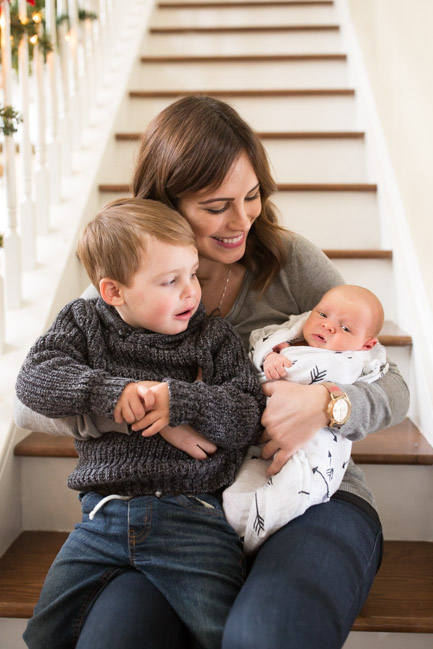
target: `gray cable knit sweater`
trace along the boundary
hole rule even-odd
[[[76,441],[79,463],[68,479],[68,486],[73,489],[131,496],[153,493],[157,491],[180,493],[212,492],[229,484],[233,481],[249,444],[257,439],[261,432],[260,417],[266,403],[261,388],[238,335],[228,321],[215,317],[207,317],[201,305],[191,320],[186,331],[170,336],[131,327],[122,320],[114,308],[106,305],[101,298],[87,300],[77,299],[64,307],[47,333],[39,338],[31,349],[19,373],[16,388],[19,399],[27,406],[48,417],[54,418],[90,413],[112,418],[115,405],[125,385],[136,380],[167,381],[169,389],[170,409],[170,426],[189,424],[219,447],[206,461],[198,461],[167,443],[159,434],[144,439],[138,431],[127,435],[109,431],[97,438]],[[203,381],[195,381],[199,366],[203,373]]]

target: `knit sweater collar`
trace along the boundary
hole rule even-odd
[[[165,334],[159,333],[143,328],[137,328],[130,325],[122,319],[115,308],[110,305],[106,304],[102,298],[100,297],[94,299],[97,312],[99,316],[106,326],[114,330],[122,338],[126,338],[137,335],[141,336],[147,336],[152,338],[152,344],[178,343],[189,336],[196,331],[200,330],[206,317],[204,306],[200,303],[198,309],[191,319],[187,327],[184,331],[177,334]]]

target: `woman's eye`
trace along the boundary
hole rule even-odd
[[[258,191],[252,196],[246,197],[246,199],[245,200],[249,202],[251,201],[258,200],[256,199],[260,198],[260,192]]]
[[[206,211],[211,214],[214,215],[222,214],[223,213],[228,209],[229,205],[229,203],[226,203],[222,208],[218,209],[206,208]]]

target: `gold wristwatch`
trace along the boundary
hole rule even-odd
[[[327,407],[327,412],[331,419],[327,425],[329,427],[338,429],[348,421],[351,413],[351,403],[346,393],[333,383],[324,381],[320,384],[326,387],[330,394],[330,400]]]

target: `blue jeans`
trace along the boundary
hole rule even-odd
[[[224,631],[223,649],[256,649],[266,647],[275,649],[341,649],[366,598],[380,563],[382,551],[382,534],[380,522],[374,511],[367,505],[363,508],[338,497],[339,492],[329,502],[312,507],[303,515],[293,520],[267,540],[255,559],[247,579],[232,609]]]
[[[48,574],[37,606],[24,634],[24,639],[31,649],[69,649],[75,647],[87,615],[94,603],[105,593],[104,589],[114,578],[124,589],[117,609],[110,610],[93,607],[96,616],[99,610],[100,618],[94,621],[108,630],[108,639],[103,646],[112,648],[116,630],[123,649],[127,646],[123,641],[126,629],[136,635],[133,624],[129,630],[129,617],[138,613],[142,623],[144,610],[153,611],[154,634],[167,634],[168,611],[179,626],[179,637],[188,638],[188,647],[199,649],[220,649],[225,620],[245,577],[245,562],[238,536],[226,521],[218,498],[207,494],[173,496],[168,494],[109,501],[96,514],[92,521],[88,515],[103,496],[90,492],[82,497],[83,517],[60,551]],[[174,647],[172,634],[166,645],[153,643],[146,628],[144,635],[146,641],[134,646],[157,647],[161,646]],[[135,610],[131,603],[138,578],[143,577],[144,586],[136,591],[143,596]],[[158,598],[163,604],[163,617],[157,618]]]
[[[223,649],[250,649],[271,647],[275,649],[341,649],[365,600],[376,573],[381,558],[382,538],[380,522],[373,511],[364,510],[353,503],[334,497],[327,503],[313,507],[300,517],[292,521],[267,540],[255,558],[247,579],[231,611],[224,632]],[[185,627],[163,596],[156,599],[149,593],[143,575],[129,573],[113,579],[102,593],[88,616],[76,649],[192,649],[185,635]],[[123,641],[117,631],[119,618],[128,630],[128,638]]]

